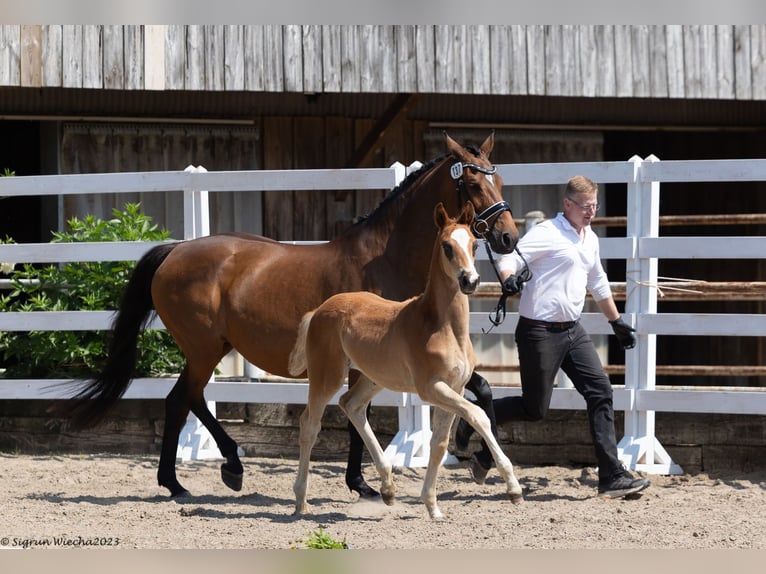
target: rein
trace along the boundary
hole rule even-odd
[[[502,293],[494,310],[489,313],[489,321],[493,324],[486,332],[482,327],[482,333],[489,334],[493,328],[502,324],[506,316],[506,300],[512,294],[506,290],[497,268],[496,262],[488,243],[485,240],[485,248],[493,269],[501,286]],[[524,262],[524,266],[517,276],[517,284],[520,292],[521,286],[532,278],[532,274],[529,268],[526,260],[517,245],[515,250]]]
[[[489,315],[489,319],[493,326],[486,331],[482,328],[484,334],[490,333],[493,328],[500,325],[505,319],[506,313],[506,300],[511,294],[505,288],[500,276],[495,259],[487,238],[495,223],[496,217],[506,211],[512,214],[510,204],[502,199],[476,215],[471,229],[475,237],[483,240],[487,254],[498,281],[501,286],[502,293],[495,309]],[[454,162],[450,169],[451,177],[457,181],[458,206],[461,202],[461,198],[470,199],[462,178],[464,170],[468,168],[474,169],[486,175],[493,175],[497,170],[496,166],[487,168],[471,163]],[[533,277],[527,262],[520,250],[516,246],[515,250],[524,262],[524,266],[517,276],[517,285],[522,285]],[[493,218],[492,224],[488,222]]]

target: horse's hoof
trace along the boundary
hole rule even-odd
[[[171,493],[170,498],[174,500],[192,498],[192,494],[185,488],[180,488],[182,489],[172,492]]]
[[[358,477],[347,481],[347,485],[352,492],[357,492],[361,499],[375,499],[380,498],[381,494],[366,483],[362,477]]]
[[[190,492],[186,489],[176,480],[172,479],[173,480],[164,481],[158,480],[158,486],[168,489],[170,498],[173,499],[184,498],[188,498],[192,496]]]
[[[383,495],[383,501],[386,505],[391,506],[393,506],[395,501],[395,495],[391,494],[392,495]]]
[[[242,489],[243,481],[243,472],[234,472],[226,468],[226,464],[221,465],[221,478],[225,485],[231,489],[235,491],[239,491]]]

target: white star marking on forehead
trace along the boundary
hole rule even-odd
[[[451,237],[460,247],[463,251],[472,256],[472,252],[468,249],[471,243],[472,238],[465,228],[461,227],[456,229],[451,233]]]

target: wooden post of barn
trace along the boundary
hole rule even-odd
[[[625,352],[625,388],[631,392],[630,408],[625,411],[624,434],[618,445],[618,454],[628,469],[657,474],[683,474],[681,467],[675,464],[655,436],[655,412],[635,409],[638,392],[655,389],[656,373],[656,334],[640,332],[640,315],[657,312],[657,297],[658,265],[657,258],[641,257],[640,242],[643,237],[659,237],[659,210],[660,184],[656,181],[642,181],[641,168],[643,162],[656,162],[660,160],[652,155],[643,160],[636,155],[629,160],[634,163],[634,179],[627,187],[627,236],[634,239],[632,256],[626,261],[626,295],[625,306],[626,316],[637,329],[637,343],[634,349]]]
[[[180,433],[176,457],[178,461],[220,459],[222,456],[212,436],[195,415],[190,413],[185,424]],[[193,185],[184,190],[184,239],[188,240],[209,235],[210,227],[208,191],[196,189]],[[184,171],[192,174],[208,172],[203,166],[196,166],[189,165]],[[212,414],[216,416],[216,405],[214,401],[207,401],[207,405]],[[215,378],[213,374],[210,383]]]

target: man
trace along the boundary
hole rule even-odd
[[[539,421],[547,414],[558,369],[563,370],[586,401],[590,429],[598,465],[599,480],[598,494],[607,498],[619,498],[642,490],[649,486],[649,480],[634,477],[624,468],[617,454],[611,384],[602,367],[593,342],[579,321],[585,302],[586,292],[590,292],[624,349],[635,347],[634,330],[622,320],[614,302],[607,277],[600,262],[598,237],[589,226],[598,209],[598,186],[585,176],[575,176],[568,182],[563,203],[564,211],[528,231],[519,242],[519,250],[525,258],[533,277],[526,284],[517,277],[526,262],[516,253],[502,256],[497,263],[505,293],[521,293],[518,324],[515,334],[520,366],[522,395],[492,400],[497,425],[513,420]],[[484,444],[483,449],[472,456],[469,469],[476,483],[483,483],[493,459]],[[473,429],[462,418],[457,425],[456,442],[458,448],[465,449]]]

